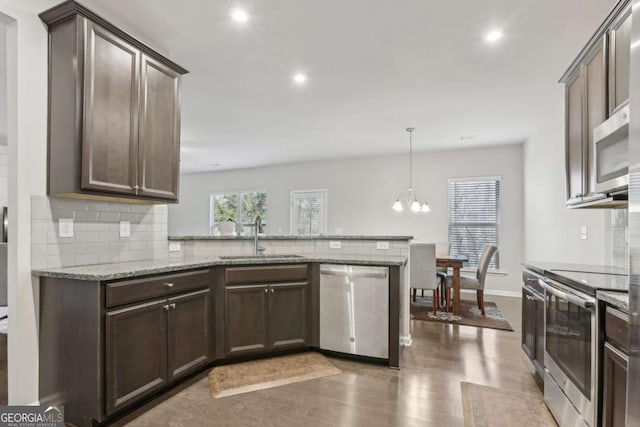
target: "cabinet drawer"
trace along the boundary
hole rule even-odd
[[[108,283],[106,286],[106,292],[105,299],[107,308],[125,304],[173,294],[194,289],[198,289],[208,287],[210,283],[210,270],[199,270],[197,271],[180,273],[137,279]]]
[[[617,345],[619,348],[628,353],[629,349],[628,326],[628,316],[620,311],[607,307],[606,311],[605,324],[606,340],[612,342]]]
[[[301,264],[297,265],[260,266],[250,267],[234,267],[226,268],[225,273],[225,284],[256,283],[267,283],[293,281],[306,281],[308,270],[308,264]]]

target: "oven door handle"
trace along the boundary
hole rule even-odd
[[[578,306],[591,311],[595,307],[595,303],[592,301],[586,300],[565,292],[554,287],[548,284],[544,281],[542,279],[538,279],[539,284],[549,293],[554,295],[571,303]]]

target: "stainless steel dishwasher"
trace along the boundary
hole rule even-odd
[[[322,264],[320,268],[320,349],[385,359],[389,358],[389,279],[388,268],[359,266]]]

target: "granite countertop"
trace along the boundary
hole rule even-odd
[[[287,264],[314,263],[347,264],[352,265],[377,266],[401,266],[407,263],[407,257],[399,256],[351,255],[316,254],[292,258],[270,258],[261,257],[245,259],[223,259],[219,257],[202,258],[190,257],[179,260],[151,260],[88,265],[81,266],[37,269],[32,270],[33,276],[61,278],[89,281],[103,281],[164,273],[201,268],[207,268],[219,265],[231,266],[240,265]]]
[[[624,292],[597,291],[596,296],[599,300],[601,300],[614,307],[628,314],[629,312],[629,297],[628,293]]]
[[[408,241],[413,239],[413,236],[381,235],[331,235],[309,236],[279,235],[263,235],[259,236],[259,240],[365,240],[388,241]],[[187,235],[183,236],[169,236],[167,240],[176,240],[180,241],[189,240],[254,240],[254,236],[219,236],[197,235]]]
[[[591,295],[595,296],[598,290],[624,292],[628,292],[628,271],[622,268],[611,266],[575,264],[567,263],[543,262],[526,261],[521,264],[526,268],[534,272],[564,284],[568,286]]]

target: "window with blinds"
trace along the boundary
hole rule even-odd
[[[467,255],[469,267],[477,267],[482,251],[487,244],[492,244],[498,246],[499,238],[500,212],[499,204],[500,200],[500,177],[485,177],[481,178],[449,179],[448,184],[449,212],[449,241],[451,245],[451,253]],[[497,252],[490,262],[489,269],[499,269],[499,256]]]
[[[308,236],[326,234],[326,190],[312,190],[308,191],[291,191],[291,235]]]

